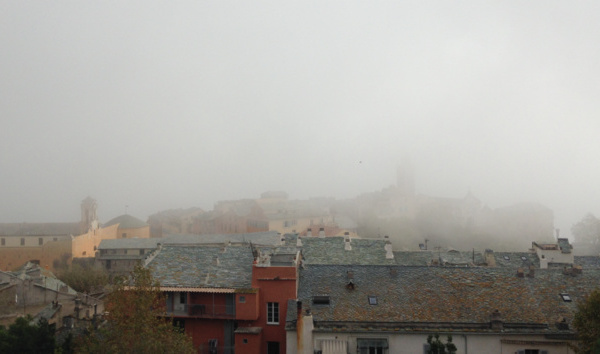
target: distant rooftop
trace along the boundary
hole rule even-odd
[[[440,326],[450,331],[471,327],[484,331],[489,331],[490,315],[496,310],[500,311],[505,333],[539,332],[544,333],[559,332],[556,323],[559,316],[565,317],[568,324],[572,321],[577,301],[581,300],[600,283],[600,270],[585,270],[576,276],[563,274],[560,270],[536,269],[534,277],[518,277],[514,269],[477,267],[468,268],[335,265],[306,265],[300,272],[298,297],[305,309],[309,308],[317,327],[331,331],[337,325],[342,327],[338,330],[351,331],[356,327],[368,331],[371,326],[387,326],[405,331],[413,331],[424,326]],[[329,297],[327,305],[316,305],[312,303],[316,295]],[[567,294],[573,302],[565,302],[560,294]],[[294,313],[288,311],[288,321],[293,320]]]
[[[156,256],[146,267],[151,268],[154,278],[164,287],[207,288],[251,288],[253,256],[250,246],[239,244],[227,247],[213,246],[179,246],[173,245],[163,246],[161,251]]]
[[[349,243],[352,249],[346,250],[346,242],[344,237],[326,237],[322,238],[315,236],[310,237],[301,237],[303,264],[355,264],[388,265],[395,265],[395,260],[386,258],[386,241],[383,239],[363,239],[353,238]],[[291,238],[286,240],[286,243],[293,242]]]
[[[149,226],[147,223],[130,215],[125,214],[114,218],[107,222],[102,225],[102,227],[106,227],[118,224],[121,229],[125,228],[129,229],[138,228]]]

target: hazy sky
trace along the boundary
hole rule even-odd
[[[0,222],[77,221],[80,201],[88,195],[98,199],[101,222],[127,211],[142,219],[159,210],[196,206],[211,209],[216,200],[254,198],[267,190],[286,190],[292,199],[322,196],[346,198],[394,184],[396,165],[408,156],[414,163],[418,193],[462,198],[469,190],[492,208],[533,200],[554,209],[556,225],[565,234],[588,211],[600,216],[600,1],[531,1],[356,1],[232,2],[226,1],[154,2],[146,1],[103,2],[0,2]]]

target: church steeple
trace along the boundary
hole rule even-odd
[[[415,192],[414,171],[411,163],[408,158],[405,158],[401,164],[397,168],[397,187],[400,193],[407,196],[414,196]]]
[[[91,229],[97,226],[97,205],[96,200],[88,196],[88,197],[84,199],[81,203],[81,213],[80,230],[81,234],[87,233]]]

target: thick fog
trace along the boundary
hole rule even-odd
[[[5,1],[0,4],[0,222],[78,221],[80,201],[89,195],[97,199],[101,222],[126,212],[143,219],[161,209],[197,206],[210,210],[217,200],[255,198],[266,190],[284,190],[294,199],[321,196],[347,198],[395,184],[396,166],[408,157],[413,162],[417,194],[461,198],[469,191],[492,208],[527,201],[538,202],[554,210],[555,225],[563,235],[588,212],[600,214],[600,99],[600,3],[555,1],[383,2],[241,2],[220,1],[150,2],[37,2]]]

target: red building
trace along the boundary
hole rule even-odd
[[[152,269],[154,277],[160,282],[161,288],[167,295],[167,314],[173,316],[174,324],[183,327],[192,340],[199,353],[216,354],[226,353],[263,354],[284,354],[286,347],[285,319],[288,300],[296,298],[297,286],[297,259],[299,255],[292,252],[285,254],[263,255],[246,244],[234,244],[223,246],[179,246],[171,245],[163,247],[147,266]]]

